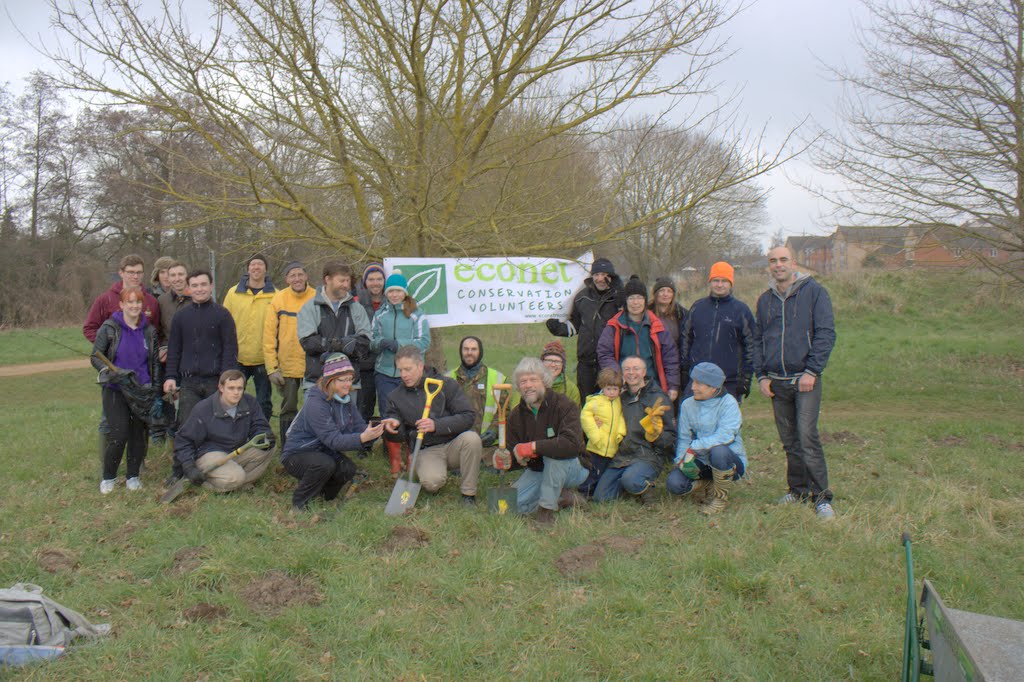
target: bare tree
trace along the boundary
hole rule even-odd
[[[962,236],[974,237],[1014,254],[1008,265],[977,253],[990,268],[1024,282],[1021,259],[1024,254],[1024,33],[1024,3],[1019,0],[928,0],[906,3],[866,0],[872,19],[860,36],[866,59],[864,72],[836,71],[846,89],[840,112],[844,125],[838,132],[821,131],[825,142],[816,155],[816,164],[846,180],[843,191],[822,194],[833,202],[842,221],[889,225],[931,225]]]
[[[29,234],[34,241],[42,232],[43,215],[46,210],[44,204],[50,196],[50,185],[55,180],[54,169],[61,164],[57,157],[61,151],[67,119],[64,103],[58,88],[49,75],[40,71],[31,73],[24,91],[15,101],[15,124],[17,131],[17,166],[20,177],[19,184],[27,205]]]
[[[301,238],[321,247],[358,255],[540,253],[575,251],[681,215],[692,209],[678,196],[626,221],[605,192],[620,183],[594,172],[594,144],[628,105],[649,100],[687,102],[710,91],[709,70],[725,57],[719,30],[732,15],[721,0],[590,0],[496,0],[492,2],[380,2],[376,0],[223,0],[210,4],[210,30],[193,35],[180,8],[165,5],[160,16],[148,16],[131,0],[99,0],[89,3],[52,0],[55,25],[67,48],[51,50],[66,85],[95,95],[99,102],[160,112],[163,127],[153,139],[192,135],[219,158],[200,169],[211,181],[183,187],[176,173],[151,184],[177,200],[187,201],[209,213],[256,224],[267,239]],[[775,153],[742,165],[748,178],[767,171],[782,159]],[[173,144],[157,146],[173,166],[190,163]]]
[[[646,279],[671,273],[685,266],[704,267],[747,245],[766,218],[766,190],[751,179],[757,165],[767,162],[740,141],[725,142],[710,132],[673,128],[646,119],[609,138],[604,155],[608,176],[621,179],[614,193],[619,225],[647,223],[627,233],[619,250],[630,270]],[[656,219],[662,206],[685,206],[682,211]]]

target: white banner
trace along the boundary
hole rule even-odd
[[[431,327],[440,327],[475,324],[537,323],[553,317],[565,319],[568,315],[574,295],[583,286],[593,260],[593,253],[587,252],[579,261],[536,257],[486,258],[385,258],[383,267],[388,275],[397,270],[405,276],[409,285],[408,290],[428,317]]]

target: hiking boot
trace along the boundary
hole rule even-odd
[[[553,510],[542,507],[538,507],[532,516],[532,519],[537,526],[542,527],[549,527],[553,525],[555,520],[555,511]]]
[[[835,513],[833,508],[829,501],[824,501],[817,504],[815,508],[815,513],[818,519],[822,521],[830,521],[835,519]]]
[[[475,508],[477,501],[475,496],[462,494],[462,506],[469,508]]]
[[[163,484],[165,488],[169,488],[176,484],[183,476],[173,473],[166,478]]]
[[[105,479],[101,481],[99,488],[102,495],[106,495],[111,493],[114,489],[116,483],[116,479]]]
[[[139,477],[131,477],[126,480],[126,485],[127,489],[131,491],[135,491],[139,490],[143,488],[143,484]]]
[[[587,507],[589,503],[585,496],[574,490],[564,488],[558,500],[558,505],[559,509],[572,508],[578,508],[582,509]]]
[[[725,471],[712,468],[712,480],[707,500],[698,510],[702,513],[708,515],[716,514],[724,510],[728,497],[728,491],[733,483],[735,471],[735,466],[734,468]]]
[[[656,504],[658,500],[657,499],[655,486],[652,484],[648,484],[647,488],[641,493],[636,496],[639,503],[643,506],[652,506]]]
[[[781,505],[789,505],[801,503],[802,501],[800,498],[792,493],[786,493],[785,495],[779,498],[776,502],[776,504]]]

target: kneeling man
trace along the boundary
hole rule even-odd
[[[425,370],[422,354],[417,346],[409,345],[400,348],[395,355],[395,366],[400,375],[401,385],[388,395],[386,411],[382,422],[390,441],[405,441],[412,450],[419,431],[425,434],[416,463],[415,473],[424,489],[432,493],[437,492],[446,482],[448,469],[459,469],[461,473],[461,491],[464,505],[475,505],[482,450],[481,437],[472,430],[476,416],[472,404],[454,379],[440,375],[432,369]],[[434,398],[427,418],[422,417],[426,399],[424,380],[428,376],[442,381],[443,386]]]
[[[552,390],[553,375],[538,358],[527,357],[520,361],[513,374],[513,384],[520,393],[521,402],[512,409],[507,421],[507,441],[513,452],[497,450],[494,456],[494,467],[500,469],[510,469],[512,454],[526,470],[516,483],[518,510],[524,514],[535,513],[535,520],[541,524],[552,524],[557,509],[583,503],[574,490],[586,480],[588,473],[578,459],[584,447],[579,405],[565,395]]]
[[[174,438],[174,457],[188,479],[194,484],[201,485],[219,492],[233,491],[258,479],[268,467],[271,456],[270,448],[248,448],[237,456],[211,469],[212,464],[259,435],[271,436],[270,426],[256,398],[245,393],[246,376],[239,370],[230,368],[220,375],[217,392],[197,403]]]

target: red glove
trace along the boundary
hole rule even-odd
[[[525,443],[520,443],[515,446],[513,452],[518,460],[526,460],[534,458],[537,456],[536,451],[536,446],[535,442],[523,442]]]
[[[493,454],[492,463],[495,469],[500,470],[510,470],[512,462],[512,457],[507,449],[496,449]]]

